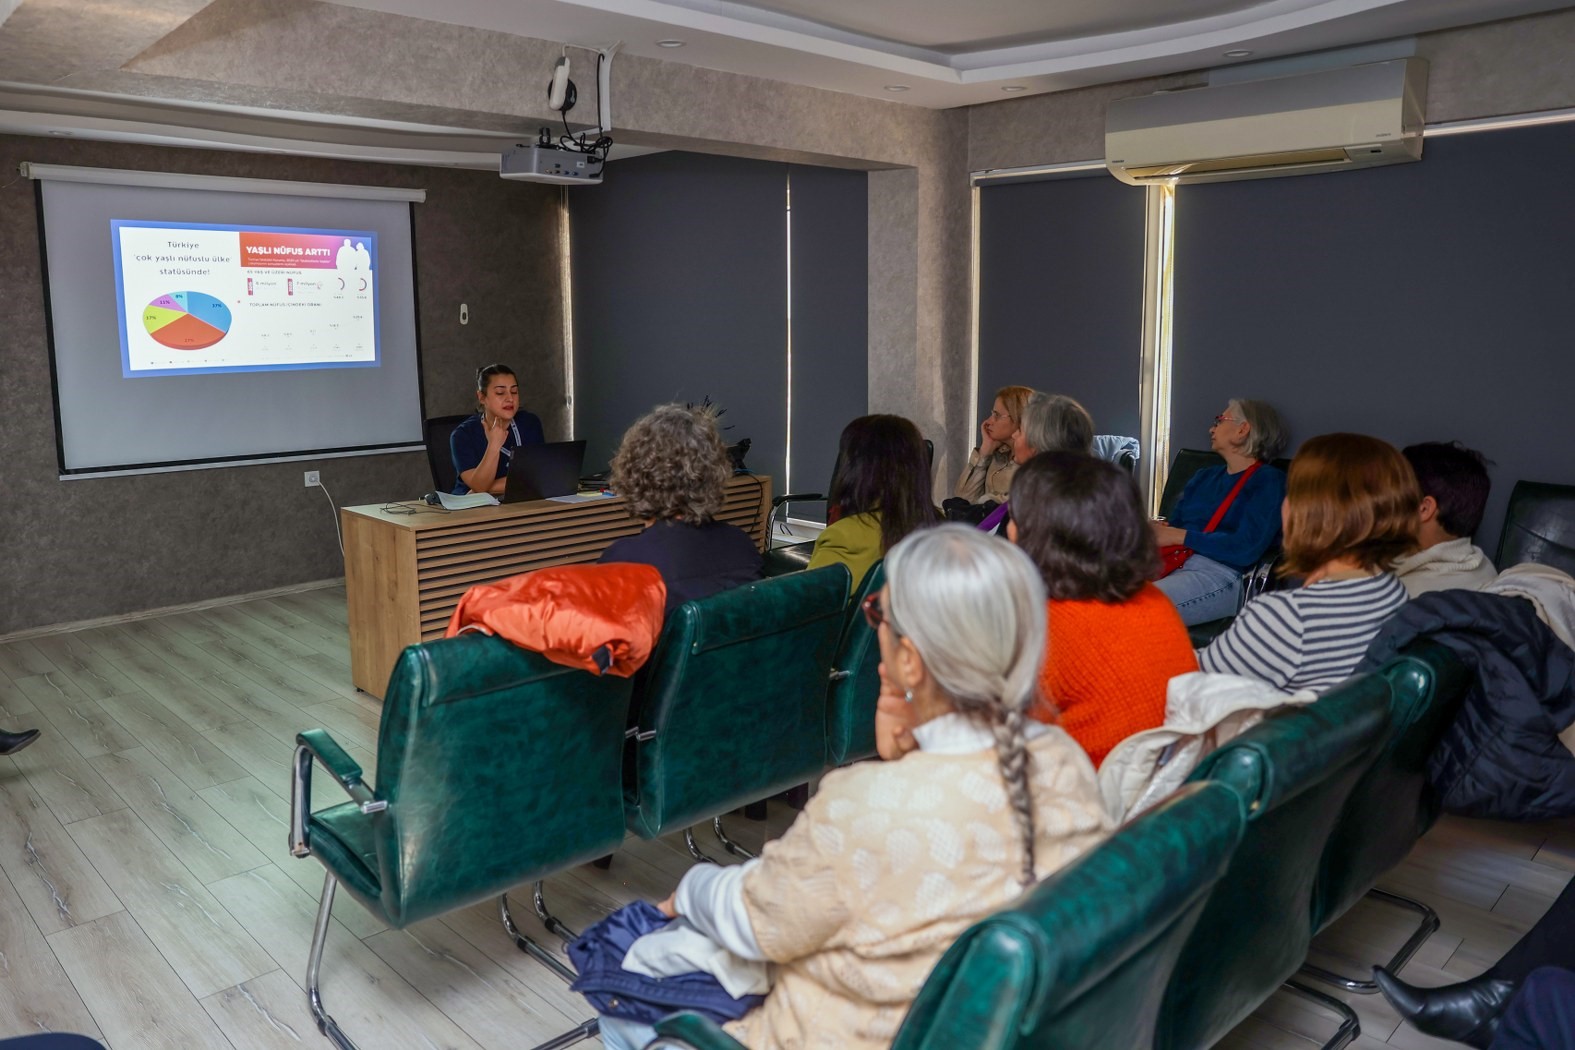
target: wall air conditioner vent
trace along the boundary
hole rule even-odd
[[[1345,170],[1421,159],[1427,67],[1425,60],[1411,58],[1271,79],[1157,94],[1112,102],[1107,113],[1106,162],[1113,175],[1131,184],[1213,182]]]

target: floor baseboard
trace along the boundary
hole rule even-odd
[[[30,628],[0,636],[1,644],[160,617],[168,615],[195,611],[343,585],[344,577],[313,581],[230,596],[207,599],[195,602],[72,622]]]

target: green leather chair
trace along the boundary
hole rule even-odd
[[[835,565],[760,581],[684,604],[670,614],[658,644],[639,681],[624,790],[627,827],[642,838],[653,838],[684,828],[691,851],[701,857],[688,829],[709,819],[730,851],[743,852],[720,835],[720,815],[813,779],[825,769],[828,679],[847,608],[849,573],[845,566]]]
[[[869,594],[879,591],[884,585],[884,561],[877,561],[869,570],[848,607],[831,673],[829,688],[826,740],[826,765],[833,768],[876,754],[874,722],[880,686],[878,672],[880,654],[875,632],[864,617],[862,605]]]
[[[1024,1050],[1045,1048],[1129,1050],[1150,1045],[1165,983],[1176,958],[1244,831],[1245,816],[1239,795],[1222,784],[1192,784],[1121,830],[1085,857],[1043,881],[1015,905],[975,924],[950,948],[923,985],[893,1043],[893,1050]],[[693,1050],[738,1050],[739,1044],[705,1019],[687,1013],[659,1022],[657,1047]]]
[[[340,1048],[354,1047],[321,1005],[318,975],[333,902],[338,885],[394,929],[501,895],[511,888],[614,851],[625,837],[620,768],[632,681],[566,668],[496,637],[469,633],[404,649],[389,680],[378,737],[376,788],[325,729],[311,729],[297,735],[289,844],[295,857],[314,856],[327,870],[306,974],[309,1003],[320,1030]],[[329,773],[352,801],[313,812],[311,794],[314,761]],[[585,1036],[596,1034],[594,1019],[578,1029]],[[557,962],[543,950],[536,957]]]
[[[1426,765],[1429,755],[1455,717],[1470,681],[1470,670],[1447,648],[1424,639],[1409,646],[1379,672],[1391,683],[1391,728],[1372,766],[1357,781],[1324,850],[1313,895],[1312,928],[1314,935],[1332,923],[1365,895],[1418,912],[1423,921],[1385,967],[1396,973],[1439,926],[1437,914],[1424,903],[1373,886],[1378,879],[1401,862],[1438,817],[1442,807],[1428,784]],[[1370,979],[1352,979],[1310,964],[1302,968],[1305,974],[1360,994],[1375,994],[1378,985]]]
[[[1389,726],[1389,682],[1381,676],[1362,676],[1348,681],[1314,703],[1270,717],[1205,758],[1190,779],[1220,781],[1238,792],[1249,814],[1246,834],[1182,953],[1167,988],[1154,1046],[1159,1050],[1192,1050],[1213,1045],[1298,971],[1305,961],[1311,936],[1309,918],[1314,883],[1327,840],[1354,784],[1370,764]],[[1293,982],[1286,987],[1341,1014],[1344,1021],[1329,1047],[1343,1046],[1360,1032],[1356,1016],[1343,1002]]]

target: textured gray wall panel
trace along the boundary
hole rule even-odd
[[[5,537],[0,632],[167,606],[342,575],[327,499],[302,485],[302,470],[317,468],[340,506],[412,497],[432,487],[426,459],[419,453],[246,466],[118,478],[58,482],[48,353],[33,183],[19,181],[0,187],[0,445],[5,451],[6,499],[0,503],[0,536]],[[415,231],[420,331],[428,415],[464,411],[471,402],[471,377],[477,364],[500,357],[518,367],[528,405],[541,414],[550,435],[564,431],[561,289],[557,190],[507,183],[487,173],[0,136],[0,171],[15,171],[21,161],[354,184],[425,187],[428,201],[415,207]],[[457,324],[460,301],[470,304],[470,325]]]

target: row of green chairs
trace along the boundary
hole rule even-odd
[[[547,929],[566,940],[574,934],[548,912],[540,881],[550,874],[612,854],[630,832],[649,839],[682,829],[695,853],[690,827],[711,820],[723,842],[720,815],[815,778],[829,767],[872,754],[878,654],[856,600],[849,604],[849,571],[838,565],[751,584],[682,606],[670,615],[649,663],[633,679],[598,676],[554,664],[499,638],[473,633],[405,649],[390,677],[379,731],[375,786],[325,729],[300,732],[294,759],[290,848],[295,857],[315,856],[327,869],[308,966],[308,1000],[320,1030],[342,1049],[354,1045],[323,1007],[318,974],[335,893],[340,886],[394,929],[496,896],[503,926],[521,948],[567,980],[574,976],[560,959],[520,931],[509,909],[508,890],[534,882],[533,906]],[[313,767],[326,769],[351,801],[312,811]],[[593,1020],[549,1045],[564,1045],[597,1032]],[[881,584],[878,566],[854,598]]]
[[[1207,757],[1182,791],[1037,887],[1010,908],[975,925],[951,947],[921,990],[893,1044],[893,1050],[1023,1050],[1043,1048],[1194,1050],[1214,1044],[1281,986],[1336,1011],[1343,1021],[1327,1047],[1343,1047],[1360,1033],[1356,1016],[1346,1004],[1293,979],[1304,964],[1311,938],[1361,898],[1408,850],[1439,814],[1425,779],[1425,757],[1458,705],[1468,674],[1447,649],[1422,641],[1376,675],[1355,678],[1314,703],[1271,717]],[[713,1024],[688,1013],[660,1022],[657,1046],[675,1050],[738,1050],[738,1045]],[[1408,941],[1401,963],[1417,945]]]

